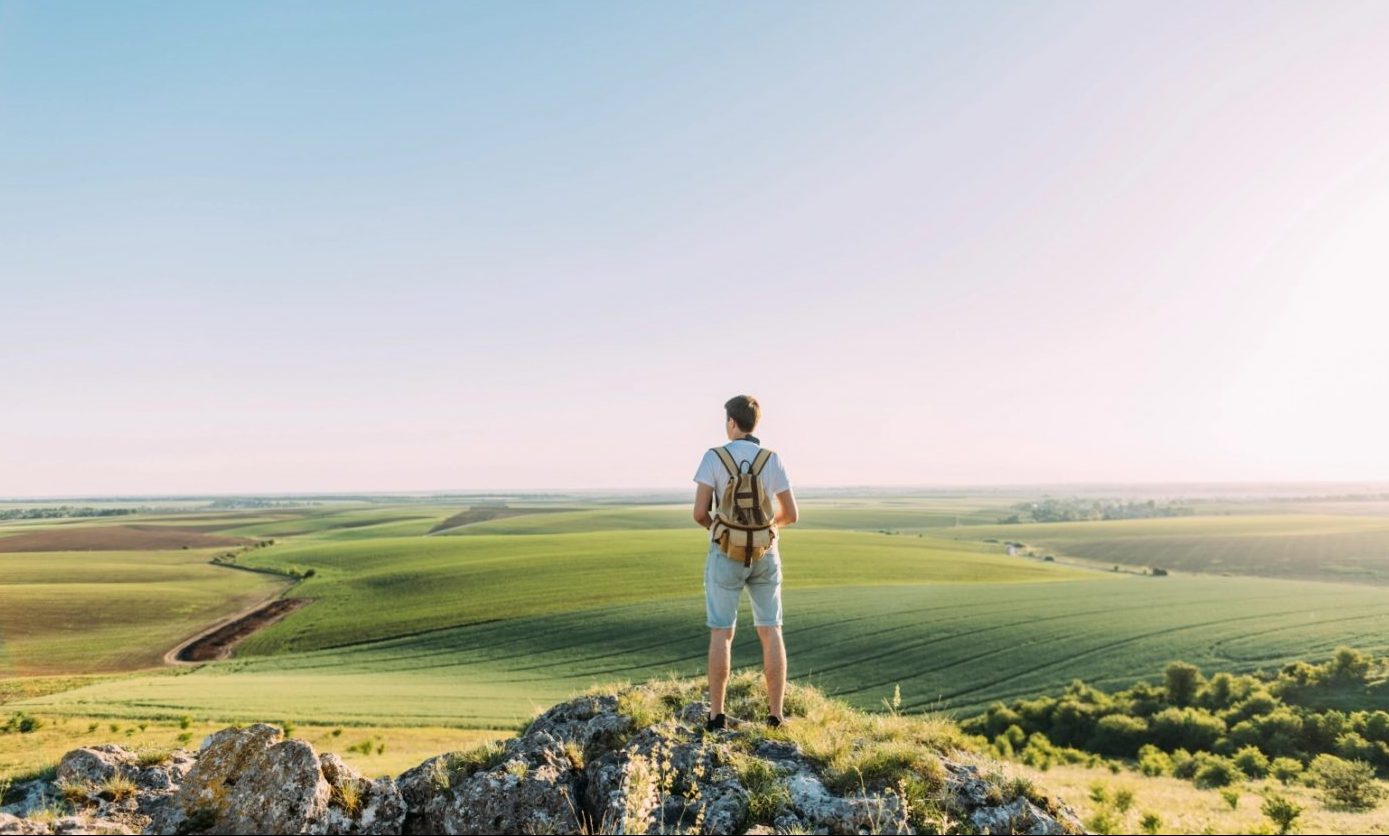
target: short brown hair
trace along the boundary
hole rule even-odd
[[[747,395],[738,395],[727,401],[725,407],[727,417],[731,418],[743,432],[752,432],[760,418],[760,405],[754,397]]]

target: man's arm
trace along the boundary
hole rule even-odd
[[[792,490],[789,488],[775,495],[778,507],[774,520],[775,525],[782,527],[794,524],[798,519],[798,508]]]
[[[706,529],[712,524],[712,517],[710,513],[714,488],[704,483],[698,483],[693,510],[693,517],[696,522]]]

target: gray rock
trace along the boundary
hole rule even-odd
[[[406,816],[403,827],[404,834],[430,834],[443,833],[443,811],[448,802],[452,778],[450,764],[459,753],[452,753],[433,757],[400,775],[395,781],[406,808]]]
[[[586,767],[585,806],[598,830],[609,833],[733,833],[739,830],[747,813],[748,795],[727,763],[728,759],[716,737],[702,735],[678,719],[642,730],[620,749],[609,751]]]
[[[9,803],[0,808],[0,813],[21,818],[27,817],[38,811],[51,807],[62,796],[60,789],[53,783],[43,780],[30,780],[11,786],[5,797],[10,799]]]
[[[582,833],[578,780],[580,774],[560,741],[541,728],[508,742],[501,763],[470,775],[448,789],[439,815],[443,833],[458,834],[525,833],[574,834]]]
[[[587,759],[621,745],[634,731],[632,719],[618,712],[618,698],[611,696],[583,696],[549,709],[533,721],[527,729],[525,735],[542,732],[563,743],[575,743]]]
[[[0,834],[46,834],[50,832],[48,826],[8,813],[0,812]]]
[[[1029,836],[1050,836],[1067,832],[1060,823],[1047,814],[1025,797],[1019,797],[1010,802],[998,807],[976,809],[969,818],[976,831],[981,834],[1029,834]]]
[[[245,729],[227,728],[212,735],[203,742],[195,764],[169,802],[155,813],[146,833],[165,833],[189,830],[213,834],[238,833],[296,834],[314,832],[326,813],[331,792],[312,746],[300,740],[285,740],[280,728],[258,723]]]
[[[305,742],[285,739],[277,727],[227,728],[208,737],[197,753],[175,752],[163,763],[139,766],[139,756],[119,746],[84,747],[65,754],[53,780],[33,780],[11,789],[0,817],[0,834],[61,833],[471,834],[484,833],[913,833],[904,801],[888,788],[865,785],[846,795],[834,791],[821,765],[792,743],[732,729],[708,734],[703,727],[707,705],[688,703],[669,718],[639,730],[614,697],[586,696],[554,707],[533,721],[524,733],[481,757],[456,753],[431,758],[396,778],[366,779],[335,754],[318,754]],[[930,763],[931,803],[947,815],[939,824],[952,832],[1057,834],[1083,832],[1073,811],[1034,790],[1010,796],[988,761],[961,754]],[[118,776],[133,782],[134,792],[103,792],[101,785]],[[79,813],[52,820],[65,795]],[[761,761],[757,781],[742,782]],[[40,822],[23,818],[46,810]]]
[[[106,744],[81,748],[67,752],[62,758],[56,769],[57,780],[69,784],[99,784],[117,775],[133,779],[137,771],[136,754],[118,745]]]
[[[52,833],[57,834],[130,834],[138,832],[127,824],[120,821],[83,815],[65,817],[55,820],[52,826]]]
[[[315,828],[315,832],[333,834],[397,834],[401,832],[406,812],[405,802],[395,781],[388,778],[369,780],[360,775],[335,754],[327,753],[319,757],[321,771],[330,788],[330,801],[323,819]]]

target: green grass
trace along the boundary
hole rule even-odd
[[[1014,539],[1062,554],[1103,563],[1161,567],[1177,571],[1219,573],[1389,584],[1389,518],[1304,514],[1265,515],[1205,516],[1158,519],[992,526],[982,526],[945,534],[963,540]]]
[[[238,536],[270,538],[331,533],[341,534],[376,526],[407,524],[403,533],[421,534],[454,511],[448,508],[425,506],[405,506],[393,507],[367,506],[369,507],[344,509],[337,507],[302,511],[268,522],[259,522],[222,529],[221,533]]]
[[[823,500],[808,500],[799,503],[802,519],[799,528],[874,531],[885,530],[916,533],[953,526],[996,522],[999,511],[980,509],[977,504],[948,500],[903,500],[894,504]],[[570,533],[605,530],[692,529],[692,505],[656,505],[595,508],[502,518],[472,524],[448,531],[448,536],[543,534]]]
[[[997,700],[1037,694],[1077,677],[1107,687],[1126,687],[1177,657],[1213,670],[1248,671],[1294,658],[1327,656],[1337,644],[1349,643],[1379,655],[1389,651],[1389,609],[1384,589],[1237,578],[1122,577],[1039,584],[963,584],[788,588],[786,636],[792,675],[864,709],[878,709],[900,684],[904,710],[945,709],[969,715]],[[108,713],[125,716],[161,716],[186,710],[230,720],[284,718],[307,722],[383,722],[492,728],[504,726],[599,680],[642,680],[670,672],[698,675],[707,647],[700,598],[685,598],[510,619],[341,648],[215,664],[185,675],[129,678],[14,703],[34,713]],[[735,646],[735,665],[757,664],[757,644],[745,609]]]
[[[417,505],[320,508],[235,515],[197,514],[198,524],[278,541],[239,556],[248,567],[314,569],[292,593],[315,601],[247,640],[235,662],[42,687],[6,686],[12,707],[55,716],[177,717],[187,713],[219,720],[498,728],[599,681],[700,673],[706,650],[701,587],[705,534],[690,524],[686,506],[600,506],[491,520],[438,536],[421,536],[460,507]],[[1382,587],[1182,574],[1162,579],[1110,574],[1004,555],[996,540],[1018,539],[1111,564],[1128,548],[1139,565],[1157,562],[1151,555],[1220,547],[1254,567],[1266,549],[1323,539],[1323,550],[1379,539],[1389,520],[1289,514],[1030,526],[953,526],[992,517],[1005,498],[905,497],[806,503],[801,524],[784,532],[786,635],[793,675],[863,708],[878,709],[900,684],[906,710],[940,708],[972,714],[990,702],[1050,691],[1076,677],[1120,688],[1180,657],[1212,670],[1247,670],[1325,654],[1341,643],[1378,653],[1389,651],[1389,591]],[[145,666],[197,628],[275,589],[275,577],[206,565],[210,551],[1,554],[0,673],[82,673]],[[759,657],[745,604],[735,663],[755,664]]]
[[[700,598],[706,545],[700,529],[457,537],[387,538],[350,542],[315,543],[258,550],[242,556],[246,566],[313,568],[316,576],[297,586],[294,594],[315,599],[313,604],[249,638],[242,647],[242,655],[260,655],[341,645],[450,626],[652,600]],[[1013,582],[1060,580],[1076,576],[1076,571],[1005,556],[1000,547],[909,537],[813,530],[785,532],[783,553],[788,588],[849,587],[866,584]]]
[[[273,594],[283,583],[267,575],[224,569],[207,564],[210,550],[175,550],[150,552],[78,552],[0,553],[0,676],[125,670],[158,665],[164,651],[208,624]]]

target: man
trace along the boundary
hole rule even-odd
[[[731,662],[731,648],[742,589],[747,587],[752,604],[755,625],[761,643],[769,706],[768,725],[774,727],[783,724],[783,697],[786,679],[786,654],[781,632],[782,616],[781,594],[782,574],[777,537],[763,557],[747,566],[726,556],[711,538],[705,568],[707,626],[711,629],[708,663],[710,714],[705,726],[710,730],[727,728],[724,703]],[[727,448],[735,462],[754,461],[760,449],[760,441],[751,434],[760,417],[760,406],[754,397],[739,394],[725,403]],[[731,475],[713,449],[706,452],[694,477],[697,486],[693,512],[694,520],[707,529],[712,525],[711,502],[715,496],[722,496]],[[778,530],[796,522],[799,515],[788,477],[779,456],[772,452],[763,468],[761,478],[766,494],[775,497],[777,507],[772,525]]]

